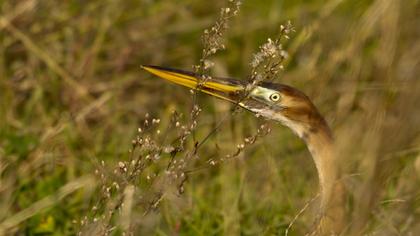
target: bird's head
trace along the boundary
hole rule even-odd
[[[157,76],[175,83],[182,85],[191,89],[195,89],[238,105],[260,116],[280,122],[291,129],[301,138],[306,139],[312,133],[317,132],[319,128],[328,129],[328,127],[316,108],[307,96],[295,88],[282,84],[263,82],[255,86],[249,87],[245,81],[228,78],[213,77],[204,81],[201,76],[194,73],[176,69],[166,68],[158,66],[142,66],[143,69]]]

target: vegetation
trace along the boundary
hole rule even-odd
[[[315,167],[303,142],[286,128],[216,99],[160,80],[141,70],[141,64],[161,65],[195,71],[207,76],[223,76],[241,78],[250,82],[268,79],[299,88],[311,97],[334,131],[344,180],[349,197],[346,207],[350,218],[346,235],[418,235],[420,231],[420,91],[420,33],[417,0],[328,0],[295,1],[289,0],[245,0],[239,5],[237,0],[193,1],[73,1],[0,1],[0,235],[303,235],[312,231],[316,209],[318,182]],[[276,61],[266,57],[270,47],[275,47]]]

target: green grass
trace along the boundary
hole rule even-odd
[[[181,121],[188,120],[192,102],[190,93],[185,89],[155,78],[140,69],[141,64],[165,65],[189,70],[200,61],[202,47],[200,39],[203,30],[212,25],[226,1],[184,1],[18,1],[1,1],[0,33],[0,235],[73,235],[81,230],[87,234],[94,229],[92,206],[99,203],[100,211],[106,211],[118,196],[98,202],[103,196],[102,187],[114,182],[123,183],[123,175],[112,175],[120,161],[129,159],[129,150],[146,113],[161,119],[161,126],[168,124],[173,109],[183,114]],[[339,148],[341,162],[350,196],[348,207],[352,217],[349,223],[349,234],[394,235],[415,235],[419,233],[420,211],[420,125],[419,37],[418,0],[337,1],[265,1],[245,0],[238,16],[232,20],[225,38],[227,49],[211,59],[216,63],[211,74],[244,78],[250,73],[250,63],[259,46],[277,34],[279,25],[291,20],[296,31],[285,46],[291,55],[277,82],[293,85],[309,95],[333,128]],[[231,105],[204,95],[197,95],[202,110],[194,139],[200,141],[223,119],[221,129],[207,141],[199,151],[199,160],[193,162],[190,168],[207,167],[190,173],[183,194],[178,194],[175,185],[159,185],[166,193],[158,208],[143,216],[147,205],[139,197],[150,198],[153,192],[144,181],[145,175],[134,182],[137,188],[130,218],[130,231],[137,235],[281,235],[301,209],[317,194],[318,186],[315,167],[304,144],[287,129],[272,122],[273,131],[232,160],[213,167],[207,164],[208,159],[232,153],[245,137],[253,135],[263,120],[247,112],[231,115]],[[290,235],[302,235],[311,229],[315,202],[293,225]],[[122,235],[121,211],[116,211],[109,224],[118,228],[110,234]],[[169,156],[164,154],[162,161],[146,170],[148,174],[162,171]],[[93,172],[99,168],[108,175],[106,182]],[[79,226],[85,215],[89,221],[84,227]],[[168,139],[177,136],[176,131],[169,131]],[[189,149],[194,141],[189,139]]]

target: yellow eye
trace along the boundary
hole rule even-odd
[[[274,94],[271,94],[269,98],[270,98],[271,101],[276,102],[280,99],[280,94],[276,93],[272,93]]]

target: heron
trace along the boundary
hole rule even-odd
[[[254,86],[250,86],[248,81],[230,78],[212,77],[204,79],[200,74],[183,70],[151,65],[143,65],[142,68],[152,74],[169,81],[191,89],[199,91],[232,103],[267,119],[274,120],[291,129],[298,137],[304,141],[314,161],[318,174],[320,190],[320,217],[318,231],[323,235],[335,235],[342,232],[344,226],[343,223],[344,216],[343,203],[343,185],[340,180],[340,176],[332,132],[327,123],[309,97],[299,90],[289,85],[270,82],[260,82]]]

